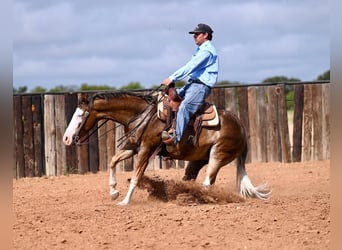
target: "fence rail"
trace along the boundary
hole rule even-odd
[[[295,162],[330,159],[329,91],[331,83],[326,81],[319,82],[283,83],[220,86],[213,88],[208,101],[214,103],[217,107],[229,110],[237,114],[246,128],[249,136],[249,151],[246,162]],[[71,173],[80,173],[105,171],[118,146],[118,139],[123,133],[122,126],[113,122],[108,122],[89,138],[89,143],[81,146],[75,146],[65,147],[62,141],[64,131],[77,105],[78,93],[46,93],[42,94],[32,94],[14,95],[14,130],[15,164],[13,171],[13,178],[30,177],[48,175],[61,175]],[[166,158],[157,157],[151,160],[148,169],[161,168],[166,168],[173,164],[177,167],[184,167],[185,163],[181,161],[172,162]],[[289,116],[289,110],[287,109],[286,88],[292,88],[294,92],[293,115]],[[127,171],[132,170],[134,162],[134,157],[124,161],[118,166],[118,170]]]

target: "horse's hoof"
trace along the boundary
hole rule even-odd
[[[114,192],[110,194],[111,200],[116,200],[119,196],[119,191],[115,190],[117,191],[114,191]]]
[[[124,206],[128,205],[128,203],[124,201],[122,201],[116,204],[119,206]]]

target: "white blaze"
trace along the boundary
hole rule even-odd
[[[76,131],[77,127],[78,128],[82,121],[82,116],[84,112],[82,109],[78,108],[77,107],[70,122],[65,132],[63,137],[63,141],[65,145],[71,145],[73,141],[73,136],[75,135]]]

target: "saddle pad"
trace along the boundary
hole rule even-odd
[[[217,126],[219,123],[219,116],[215,105],[211,105],[209,109],[213,109],[213,111],[209,113],[209,114],[205,112],[204,116],[203,114],[202,126],[210,127],[213,126]]]
[[[211,105],[203,112],[205,113],[201,114],[202,122],[201,121],[202,126],[210,127],[213,126],[217,126],[219,123],[219,118],[217,110],[215,105]],[[164,107],[164,103],[163,99],[168,97],[164,93],[160,92],[159,93],[158,98],[157,115],[158,119],[163,120],[161,121],[166,121],[167,115],[165,112],[167,111]]]

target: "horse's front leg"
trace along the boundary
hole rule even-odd
[[[134,155],[134,150],[120,150],[118,153],[113,156],[110,165],[109,172],[109,176],[110,196],[112,200],[113,200],[117,199],[119,195],[119,191],[116,188],[117,183],[116,178],[116,167],[117,163]]]
[[[148,164],[149,157],[153,154],[148,151],[147,152],[145,151],[141,148],[139,152],[138,156],[136,160],[137,164],[134,170],[134,173],[131,179],[128,191],[125,197],[118,205],[128,205],[130,201],[135,188],[143,175]]]

